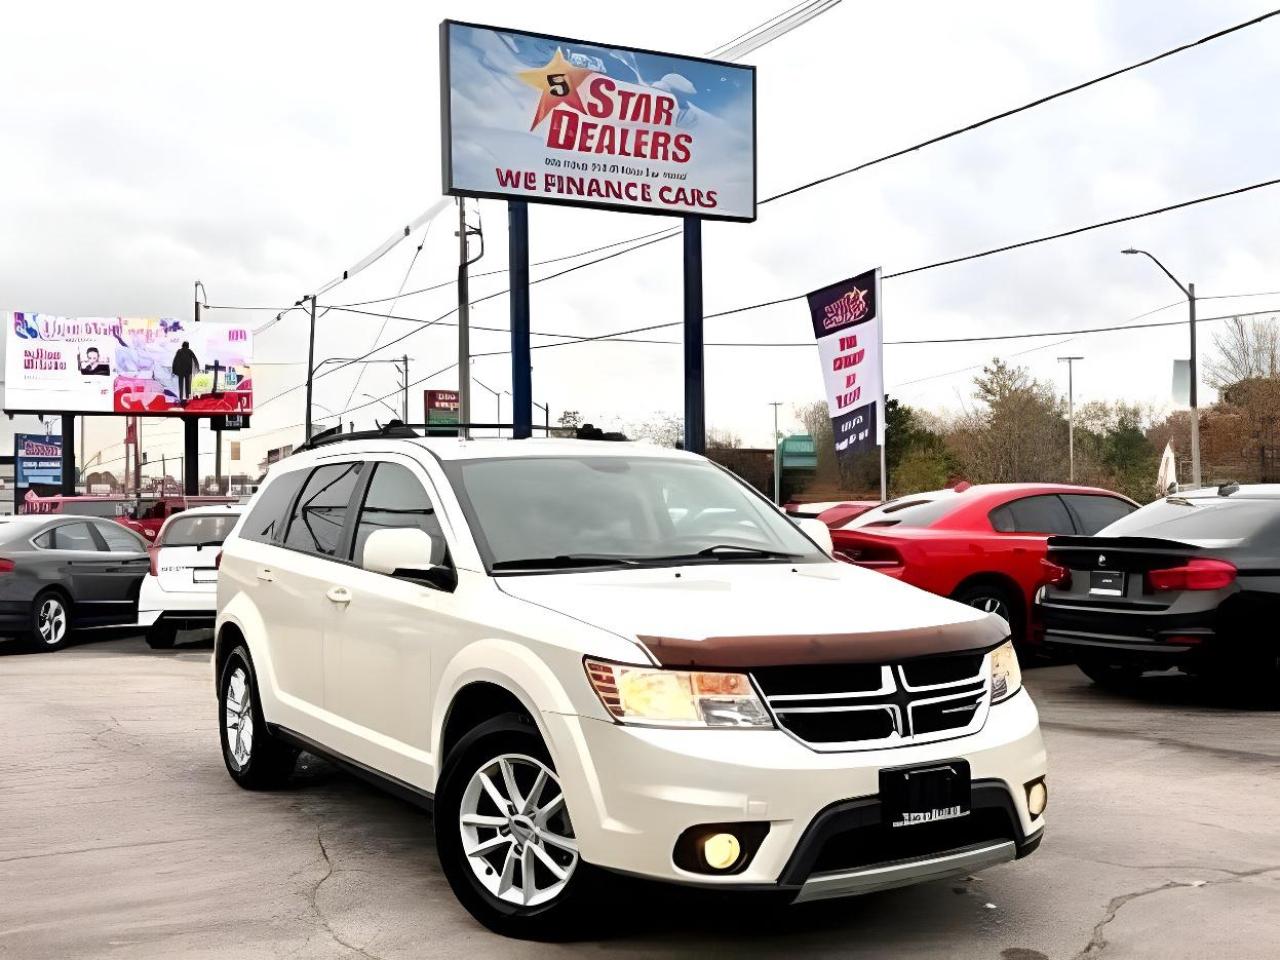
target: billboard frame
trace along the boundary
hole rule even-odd
[[[442,169],[443,194],[450,196],[525,202],[638,214],[740,223],[754,223],[758,217],[759,198],[758,181],[758,118],[757,71],[755,66],[705,57],[681,54],[619,44],[608,44],[527,30],[445,18],[440,24],[440,50]],[[458,188],[453,184],[452,147],[451,82],[449,48],[449,29],[453,26],[509,33],[561,43],[620,50],[639,54],[685,60],[749,71],[752,77],[751,116],[752,200],[750,217],[633,206],[623,204]]]

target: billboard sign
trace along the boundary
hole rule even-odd
[[[807,298],[823,371],[837,457],[843,459],[874,448],[884,440],[882,317],[880,291],[880,270],[876,269],[810,293]]]
[[[62,436],[48,436],[41,434],[14,434],[14,513],[36,512],[35,505],[41,497],[50,497],[61,493],[62,467]]]
[[[425,390],[424,395],[424,401],[425,423],[433,425],[456,425],[459,420],[459,396],[456,391],[436,390]]]
[[[153,318],[71,318],[39,313],[0,312],[6,339],[4,409],[13,412],[65,412],[99,414],[114,413],[156,416],[175,414],[247,414],[252,412],[252,331],[246,327]]]
[[[755,70],[749,66],[451,21],[441,23],[442,105],[444,191],[454,195],[517,199],[713,219],[752,221],[756,217]]]

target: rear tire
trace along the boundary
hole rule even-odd
[[[160,620],[149,628],[146,635],[146,641],[152,649],[170,649],[174,646],[177,632],[176,628],[173,624]]]
[[[599,912],[592,905],[605,874],[581,860],[552,759],[529,719],[510,714],[485,722],[467,734],[449,754],[439,782],[433,814],[437,849],[444,873],[458,899],[477,921],[498,934],[516,938],[549,941],[575,939],[589,934]],[[507,775],[516,783],[514,804]],[[532,880],[526,884],[526,868]]]
[[[1077,663],[1080,670],[1096,684],[1102,688],[1118,692],[1132,692],[1137,685],[1144,671],[1141,667],[1096,660],[1084,660]]]
[[[1009,626],[1011,639],[1018,645],[1024,641],[1025,625],[1021,601],[1007,588],[997,584],[977,583],[956,591],[952,599],[988,613],[994,613],[1006,620]]]
[[[49,652],[65,647],[71,631],[72,605],[64,594],[57,590],[46,590],[37,595],[32,602],[30,614],[31,622],[28,637],[28,645],[37,652]]]
[[[242,644],[232,651],[224,664],[218,683],[219,727],[224,761],[231,777],[242,788],[255,790],[276,788],[284,785],[292,774],[299,752],[271,733],[263,715],[256,677],[247,649]]]

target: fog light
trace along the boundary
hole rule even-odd
[[[708,866],[716,870],[727,870],[738,860],[741,850],[737,837],[729,833],[715,833],[706,838],[702,845],[702,856]]]
[[[1026,785],[1028,811],[1032,818],[1041,817],[1047,806],[1048,795],[1046,781],[1042,778]]]

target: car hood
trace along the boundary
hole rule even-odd
[[[789,564],[721,563],[670,568],[642,568],[500,577],[498,583],[503,592],[638,642],[658,664],[726,668],[788,664],[875,662],[989,648],[1009,637],[1008,625],[1000,618],[845,563]]]

